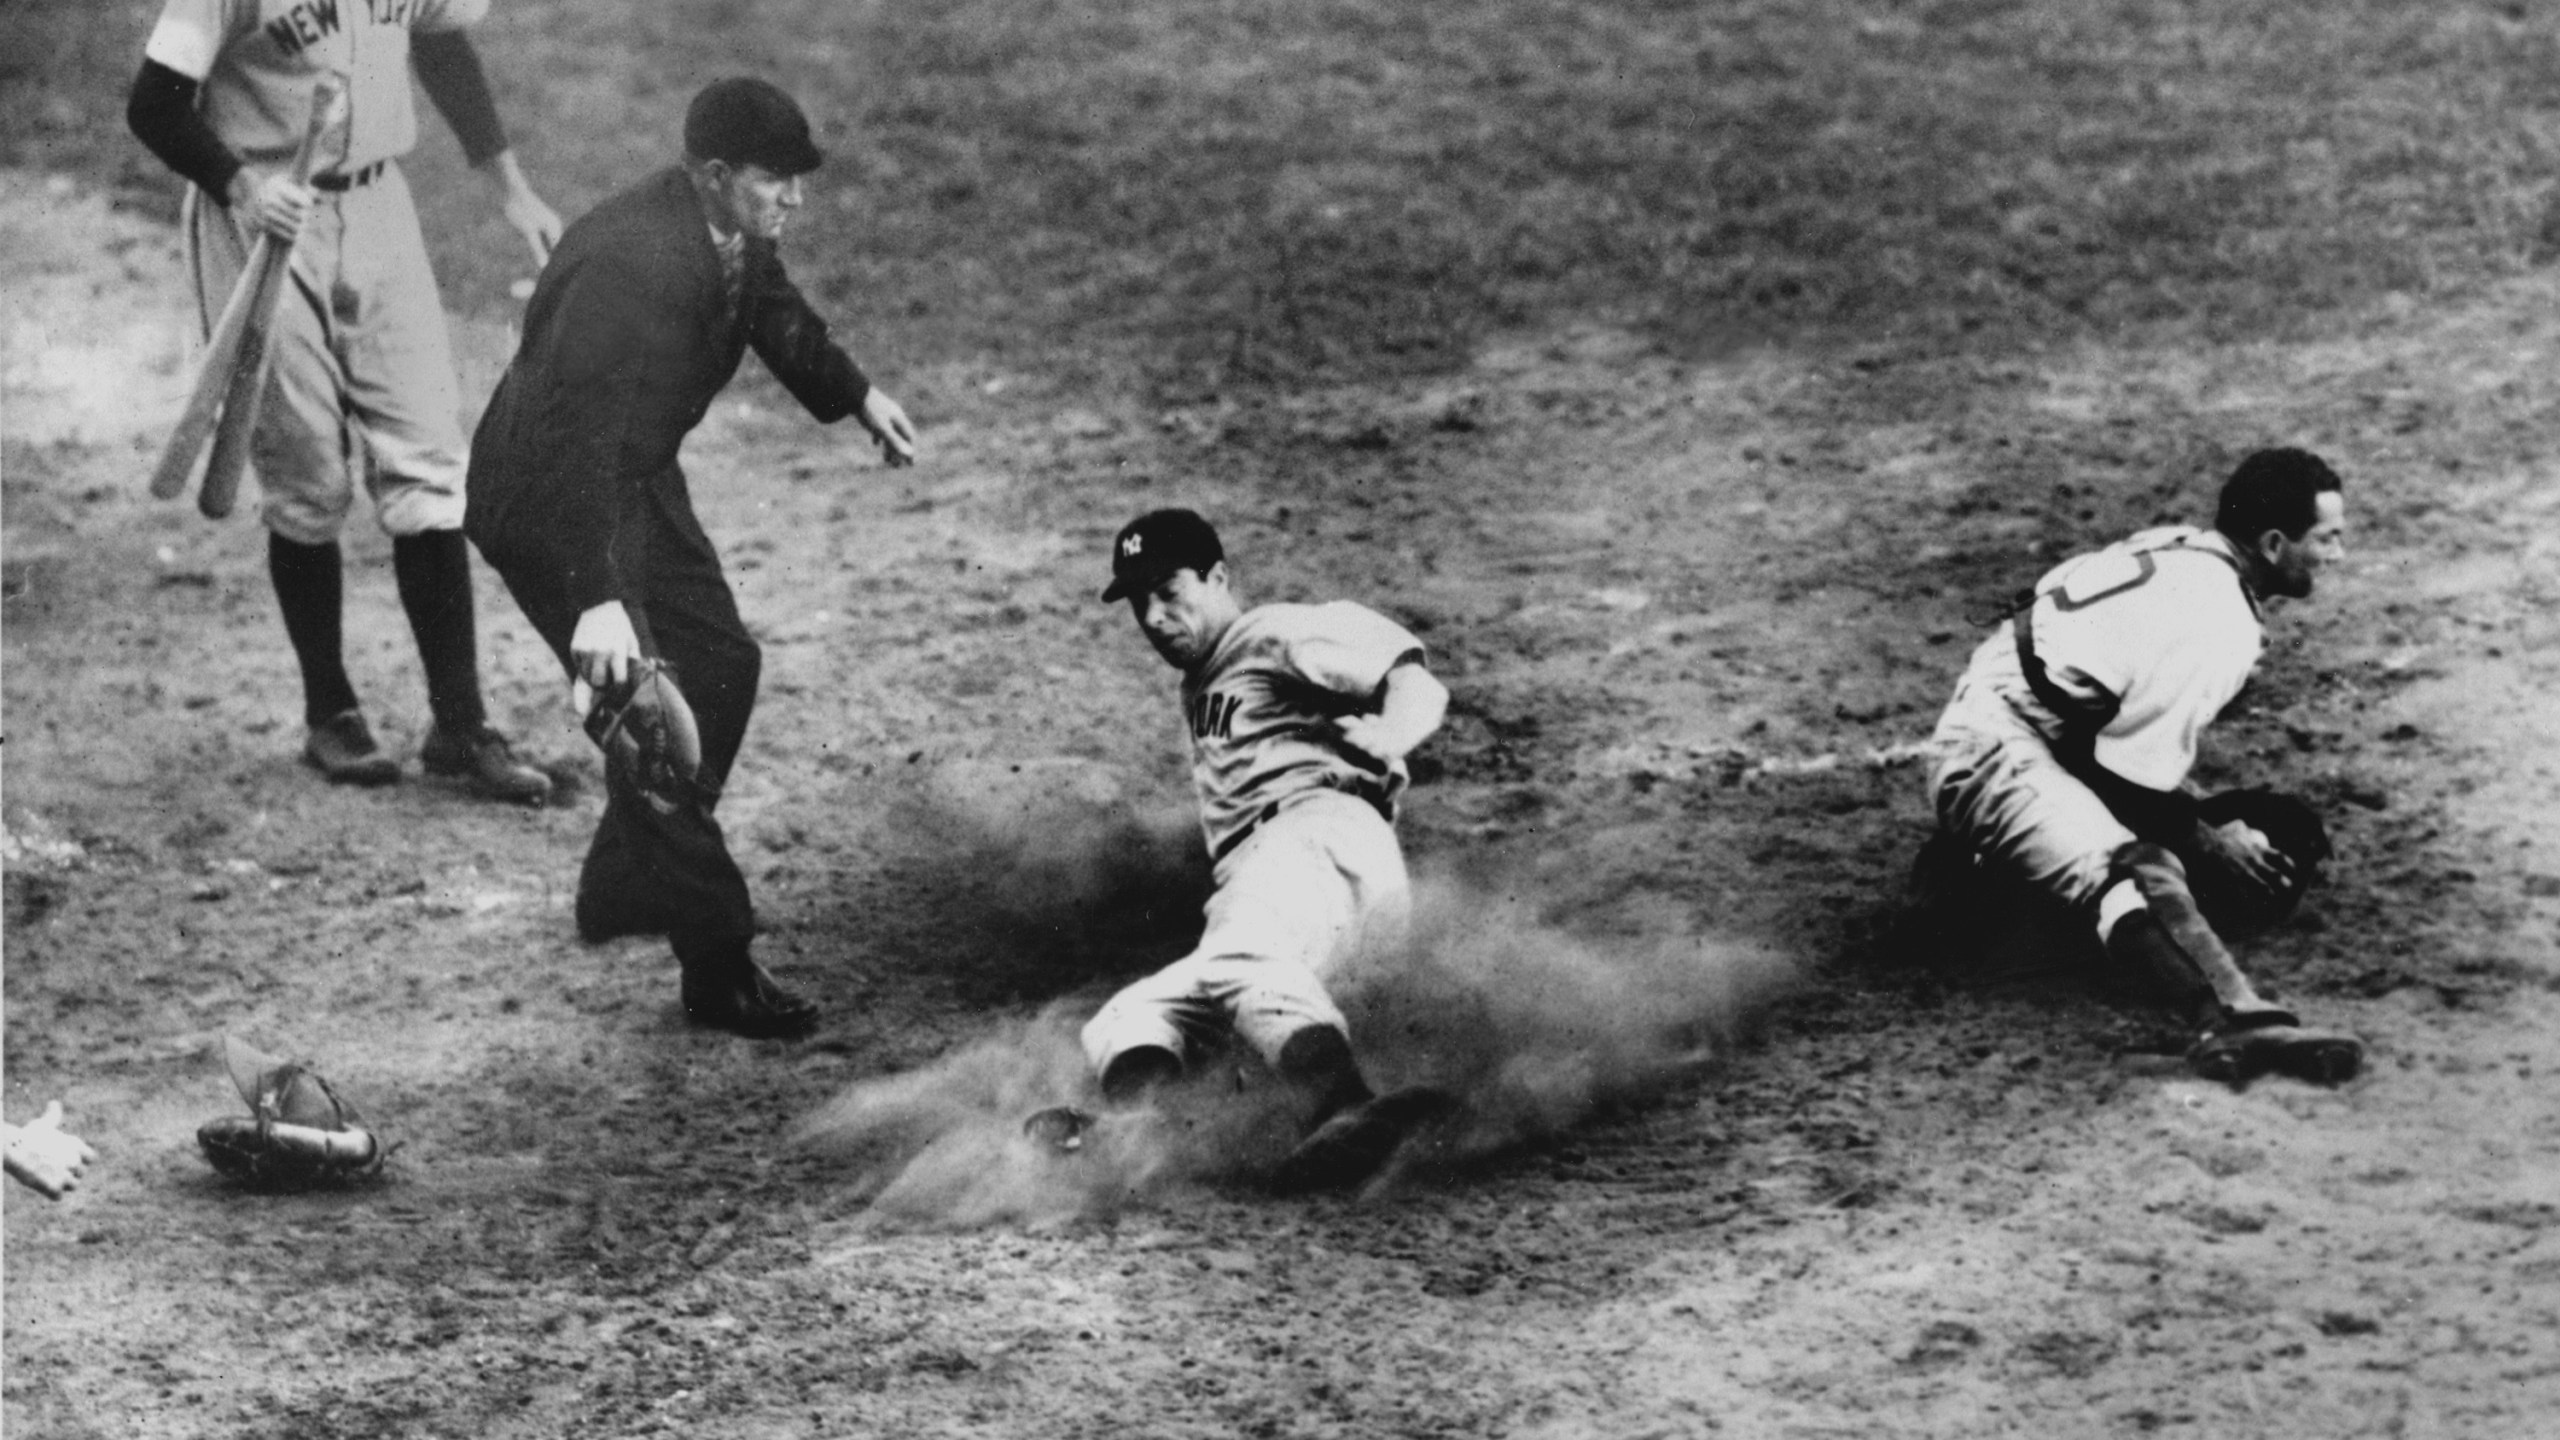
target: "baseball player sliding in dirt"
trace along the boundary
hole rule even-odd
[[[1084,1027],[1083,1044],[1106,1106],[1130,1109],[1183,1072],[1189,1042],[1211,1025],[1227,1024],[1311,1104],[1306,1135],[1272,1179],[1283,1194],[1349,1185],[1375,1172],[1417,1127],[1448,1108],[1448,1097],[1427,1089],[1375,1095],[1356,1064],[1345,1018],[1325,985],[1353,957],[1401,946],[1410,915],[1410,887],[1391,819],[1408,778],[1403,758],[1439,727],[1448,692],[1424,667],[1422,643],[1396,623],[1355,603],[1240,605],[1216,530],[1195,512],[1173,508],[1144,514],[1118,533],[1106,602],[1127,599],[1145,639],[1182,675],[1181,702],[1192,738],[1193,776],[1215,880],[1201,942],[1187,957],[1119,991]],[[1025,1131],[1063,1150],[1077,1146],[1091,1118],[1071,1106],[1032,1115]]]
[[[421,656],[434,723],[419,756],[428,773],[456,777],[493,798],[541,802],[550,782],[487,723],[480,682],[468,551],[462,535],[466,447],[444,313],[399,160],[417,138],[409,72],[416,75],[539,263],[562,231],[559,219],[528,185],[509,148],[466,27],[486,12],[488,0],[166,0],[129,96],[128,121],[137,138],[192,185],[183,218],[199,303],[210,329],[261,230],[292,249],[290,288],[277,318],[272,374],[251,447],[269,536],[269,571],[303,678],[308,735],[303,758],[333,782],[375,786],[398,780],[399,764],[378,747],[342,660],[342,530],[361,475],[392,543],[397,587]],[[346,118],[321,141],[319,169],[307,186],[288,171],[323,76],[343,82]]]
[[[2277,448],[2248,456],[2222,488],[2214,529],[2159,527],[2054,567],[1974,655],[1937,727],[1933,790],[1942,836],[1974,864],[2047,893],[2093,921],[2110,963],[2184,1007],[2203,1034],[2188,1056],[2200,1074],[2236,1083],[2269,1071],[2335,1084],[2359,1071],[2363,1045],[2352,1035],[2311,1028],[2256,993],[2199,905],[2197,894],[2234,897],[2233,911],[2269,918],[2286,912],[2327,850],[2326,833],[2299,803],[2257,792],[2201,799],[2186,788],[2200,733],[2240,691],[2263,652],[2262,600],[2309,597],[2318,573],[2344,555],[2341,481],[2310,452]]]

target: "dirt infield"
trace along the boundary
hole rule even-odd
[[[16,1437],[1093,1436],[2389,1436],[2540,1440],[2560,1405],[2560,280],[2549,273],[2554,31],[2522,5],[1847,3],[1416,8],[729,4],[502,6],[487,45],[502,101],[564,213],[652,164],[715,22],[813,96],[833,159],[791,263],[924,428],[924,463],[893,474],[750,376],[691,441],[686,463],[766,657],[763,701],[721,813],[757,893],[767,962],[830,1008],[808,1044],[751,1043],[688,1027],[660,946],[574,940],[569,889],[601,799],[552,662],[483,570],[482,645],[493,714],[563,781],[554,808],[499,809],[430,782],[333,791],[297,764],[299,700],[251,519],[215,526],[142,490],[191,363],[166,181],[114,127],[139,30],[39,0],[0,70],[0,510],[5,510],[5,1107],[18,1120],[58,1097],[102,1157],[70,1200],[5,1199],[5,1431]],[[2268,661],[2197,778],[2275,783],[2322,806],[2340,853],[2301,914],[2245,956],[2277,992],[2372,1041],[2370,1073],[2344,1089],[2199,1084],[2156,1015],[2072,986],[1997,995],[1949,984],[1902,945],[1908,867],[1930,826],[1916,750],[1990,607],[2061,554],[2203,508],[2241,453],[2309,444],[2347,476],[2351,558],[2310,603],[2275,607]],[[1421,949],[1346,997],[1382,1076],[1460,1084],[1467,1114],[1368,1194],[1282,1203],[1252,1183],[1276,1142],[1255,1066],[1209,1065],[1166,1131],[1105,1130],[1077,1164],[1032,1154],[1012,1126],[1073,1082],[1072,1026],[1117,980],[1180,951],[1200,883],[1171,677],[1097,592],[1115,527],[1163,502],[1217,518],[1249,599],[1362,598],[1414,627],[1455,696],[1402,825],[1426,901]],[[257,1198],[218,1181],[193,1129],[234,1109],[222,1036],[314,1060],[400,1144],[378,1186]],[[349,665],[388,746],[413,759],[426,711],[382,536],[350,535]],[[467,204],[430,216],[471,397],[504,364],[513,239]],[[442,134],[416,158],[422,194],[468,194]]]
[[[930,464],[891,476],[745,389],[695,444],[694,472],[769,657],[767,697],[726,814],[766,909],[768,953],[835,1017],[814,1044],[754,1044],[687,1029],[661,952],[571,938],[567,889],[597,798],[546,656],[483,577],[494,709],[582,790],[557,809],[499,810],[416,780],[378,794],[328,790],[296,766],[293,689],[248,528],[150,502],[137,484],[181,369],[171,237],[74,182],[18,174],[0,192],[9,268],[7,1095],[12,1116],[59,1095],[105,1158],[68,1203],[7,1203],[7,1428],[31,1436],[2190,1434],[2530,1436],[2560,1407],[2560,1048],[2553,506],[2545,454],[2560,287],[2532,281],[2457,313],[2378,312],[2345,338],[2178,353],[2068,346],[1996,367],[1918,346],[1833,363],[1766,354],[1682,364],[1603,328],[1512,338],[1448,378],[1158,413],[990,403],[984,376],[975,409],[929,425]],[[1374,1013],[1479,1014],[1544,1077],[1478,1142],[1365,1198],[1278,1204],[1213,1165],[1098,1186],[1042,1173],[985,1120],[1056,1080],[1064,1017],[1180,938],[1181,846],[1147,848],[1183,800],[1168,682],[1091,589],[1121,512],[1177,496],[1224,518],[1253,594],[1370,596],[1419,626],[1460,698],[1406,824],[1444,922],[1432,990],[1364,989]],[[2232,448],[2266,438],[2315,442],[2351,477],[2355,559],[2313,604],[2285,609],[2255,703],[2219,733],[2209,775],[2273,778],[2330,803],[2342,850],[2331,885],[2255,958],[2279,988],[2373,1038],[2371,1076],[2335,1094],[2273,1081],[2237,1094],[2185,1078],[2149,1017],[2089,1000],[1956,994],[1883,958],[1925,812],[1909,754],[1969,640],[1964,612],[2031,569],[2055,527],[2193,511]],[[192,1127],[234,1107],[216,1055],[224,1032],[314,1058],[403,1142],[383,1186],[270,1200],[228,1191],[192,1151]],[[352,567],[354,672],[395,748],[414,747],[423,711],[377,536]],[[897,1109],[941,1150],[876,1123],[849,1152],[793,1139]],[[2097,458],[2155,488],[2113,494],[2070,478]]]

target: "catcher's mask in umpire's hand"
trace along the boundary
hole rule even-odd
[[[637,792],[663,814],[693,802],[702,752],[698,724],[667,663],[653,658],[637,661],[625,685],[600,690],[585,719],[584,730],[603,752],[609,774],[626,778]]]

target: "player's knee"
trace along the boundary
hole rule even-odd
[[[1315,1099],[1319,1115],[1325,1115],[1369,1097],[1371,1091],[1359,1069],[1345,1030],[1330,1024],[1312,1024],[1293,1032],[1282,1045],[1272,1067],[1282,1078],[1307,1090]]]
[[[1099,1077],[1122,1055],[1135,1050],[1152,1048],[1179,1056],[1180,1032],[1153,1006],[1121,995],[1107,1002],[1084,1026],[1079,1037],[1090,1068]]]
[[[2175,853],[2163,845],[2146,841],[2134,841],[2120,846],[2109,855],[2107,871],[2110,883],[2129,880],[2135,884],[2146,898],[2188,897],[2188,880],[2185,866]]]
[[[348,511],[343,507],[333,508],[312,502],[306,498],[286,495],[271,495],[261,508],[261,521],[269,532],[295,544],[307,546],[335,545],[341,536]]]
[[[1183,1069],[1182,1058],[1174,1051],[1155,1044],[1135,1045],[1112,1057],[1102,1070],[1099,1083],[1105,1102],[1113,1107],[1126,1107],[1140,1103],[1155,1090],[1179,1078]]]

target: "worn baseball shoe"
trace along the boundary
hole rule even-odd
[[[2337,1085],[2353,1079],[2360,1071],[2364,1048],[2359,1038],[2344,1032],[2307,1028],[2293,1022],[2292,1016],[2279,1014],[2270,1022],[2222,1029],[2204,1036],[2188,1053],[2189,1066],[2201,1077],[2237,1087],[2266,1074],[2281,1074],[2316,1084]]]
[[[1023,1121],[1023,1133],[1044,1148],[1059,1154],[1072,1154],[1084,1148],[1086,1134],[1094,1125],[1094,1116],[1072,1105],[1057,1105],[1036,1112]]]
[[[432,727],[420,750],[421,767],[428,775],[459,779],[488,798],[539,805],[549,798],[552,783],[543,772],[521,759],[503,734],[484,724],[467,733],[448,732],[441,727]]]
[[[800,1039],[814,1030],[822,1013],[818,1004],[782,987],[753,959],[742,959],[717,975],[690,973],[684,977],[680,993],[685,1011],[694,1022],[750,1038]]]
[[[1430,1087],[1411,1087],[1349,1106],[1333,1115],[1302,1140],[1271,1176],[1270,1188],[1279,1195],[1298,1195],[1353,1186],[1375,1175],[1415,1133],[1457,1108],[1454,1096]]]
[[[397,783],[400,773],[397,762],[380,749],[361,711],[349,709],[311,727],[302,753],[303,762],[320,771],[330,783],[372,787]]]

